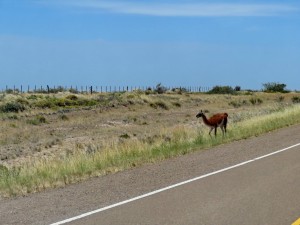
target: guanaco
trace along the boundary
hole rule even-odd
[[[219,113],[214,115],[208,119],[206,117],[202,110],[196,115],[197,118],[202,117],[204,124],[211,128],[210,129],[209,134],[210,136],[213,129],[216,137],[217,131],[217,127],[220,127],[222,131],[223,135],[223,137],[226,132],[227,122],[228,113]]]

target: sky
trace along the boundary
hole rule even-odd
[[[217,0],[150,0],[0,0],[0,87],[45,85],[80,86],[90,85],[97,86],[154,86],[160,83],[165,86],[199,86],[204,87],[227,86],[258,90],[262,89],[264,83],[274,82],[286,84],[288,90],[300,90],[300,0],[275,1],[271,0]]]

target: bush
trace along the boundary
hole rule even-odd
[[[249,101],[253,104],[251,105],[259,104],[263,103],[263,100],[259,98],[251,98]]]
[[[162,83],[160,83],[156,85],[155,93],[156,92],[159,94],[167,93],[166,92],[168,89],[165,87],[160,84]]]
[[[236,86],[234,90],[237,91],[241,91],[241,87],[240,86]]]
[[[13,94],[14,92],[15,91],[11,89],[7,89],[6,92],[8,94]]]
[[[0,111],[6,113],[13,112],[17,113],[21,111],[21,112],[25,110],[25,106],[22,104],[18,102],[10,102],[3,105],[0,107]]]
[[[156,109],[159,108],[167,110],[169,109],[168,105],[163,101],[159,100],[155,102],[151,102],[150,105],[152,107]]]
[[[189,91],[185,88],[179,87],[175,88],[172,88],[172,92],[174,92],[178,94],[186,93]]]
[[[213,89],[206,93],[211,94],[234,94],[236,93],[234,89],[232,87],[228,86],[217,86],[213,87]]]
[[[69,117],[64,114],[63,114],[59,116],[60,119],[64,121],[68,121],[69,119]]]
[[[19,98],[15,100],[17,101],[16,102],[21,104],[25,106],[26,104],[28,107],[29,103],[26,99],[20,98]]]
[[[79,99],[78,98],[76,95],[69,95],[65,98],[67,99],[75,101]]]
[[[40,108],[50,108],[63,107],[90,106],[94,106],[98,104],[98,103],[96,100],[92,99],[83,99],[79,98],[75,95],[70,95],[65,98],[61,98],[49,97],[45,99],[42,99],[38,101],[33,103],[33,106]]]
[[[273,92],[277,92],[286,93],[289,91],[285,90],[286,84],[282,84],[273,82],[271,82],[263,84],[264,88],[263,91],[266,92],[272,93]]]
[[[28,124],[37,125],[41,125],[39,124],[45,123],[47,122],[45,117],[40,115],[36,116],[34,119],[28,120],[27,121]]]
[[[39,95],[32,95],[34,94],[31,95],[27,97],[25,97],[29,100],[36,100],[41,97],[37,96]]]
[[[181,104],[178,102],[172,102],[172,106],[173,105],[176,107],[181,107]]]
[[[54,105],[53,101],[52,101],[48,99],[43,99],[41,100],[36,102],[32,104],[34,107],[42,108],[42,109],[46,108],[50,108],[54,107]]]
[[[295,96],[293,97],[292,98],[292,102],[295,103],[300,103],[300,97],[296,96]]]
[[[126,132],[125,134],[120,135],[120,138],[127,139],[131,138],[130,137],[130,134],[129,136]]]

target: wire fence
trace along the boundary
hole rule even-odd
[[[24,93],[43,93],[47,94],[53,93],[64,92],[79,93],[83,94],[106,93],[132,92],[137,90],[144,91],[154,91],[158,92],[175,91],[179,90],[185,92],[194,93],[207,92],[211,89],[209,87],[199,86],[162,86],[158,85],[154,87],[148,86],[96,86],[66,86],[53,86],[45,85],[47,86],[39,85],[41,86],[36,85],[32,86],[28,85],[26,86],[22,85],[18,86],[15,85],[11,87],[7,85],[0,91],[3,93],[9,93],[13,94]]]

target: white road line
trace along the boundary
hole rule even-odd
[[[294,148],[298,146],[300,146],[300,143],[293,145],[277,151],[273,152],[269,154],[265,155],[246,161],[226,168],[210,173],[181,182],[161,189],[132,198],[118,203],[114,204],[95,210],[76,216],[68,219],[51,224],[49,225],[59,225],[74,221],[91,215],[97,213],[113,208],[129,203],[134,201],[154,195],[158,193],[172,189],[201,179],[214,175],[233,169],[250,163],[255,161],[269,157],[274,155],[288,150]]]

